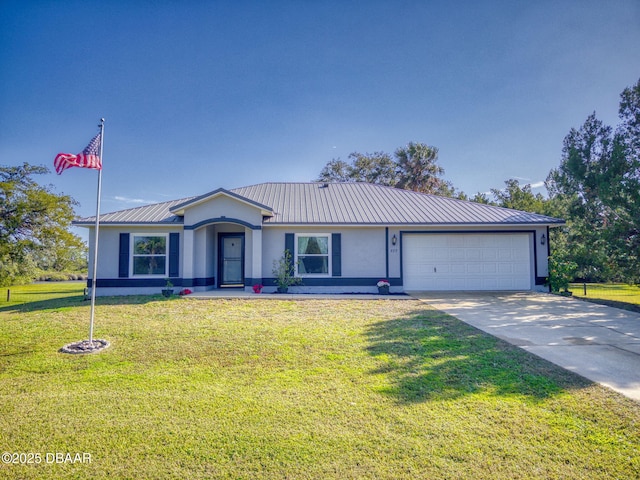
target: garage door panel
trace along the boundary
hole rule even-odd
[[[452,264],[454,265],[451,265],[451,273],[454,274],[458,275],[462,275],[467,274],[468,270],[465,265],[456,264]]]
[[[466,246],[465,239],[463,238],[457,237],[459,238],[449,237],[443,236],[442,239],[439,239],[438,243],[440,246],[453,247],[464,247]]]
[[[500,289],[499,284],[499,280],[495,279],[488,278],[483,281],[483,285],[481,289],[482,290],[496,290]]]
[[[519,272],[514,272],[514,265],[510,263],[506,263],[503,262],[495,264],[496,268],[496,273],[497,273],[501,275],[509,275],[516,274]],[[518,273],[524,273],[522,271]]]
[[[513,252],[513,259],[517,261],[518,262],[522,262],[529,261],[530,257],[529,253],[530,252],[526,251],[525,252],[514,249]]]
[[[498,271],[499,270],[498,266],[494,263],[485,263],[483,264],[482,265],[482,273],[485,274],[495,275]]]
[[[515,233],[503,234],[407,234],[403,236],[403,279],[406,290],[531,290],[531,257],[529,241],[530,233]]]
[[[448,255],[447,256],[448,260],[454,261],[458,261],[466,259],[465,258],[465,250],[462,248],[453,248],[448,251]]]
[[[528,265],[527,265],[520,263],[515,263],[511,265],[512,270],[515,275],[521,275],[528,274],[530,270]]]
[[[498,260],[498,248],[489,247],[485,249],[484,249],[482,253],[482,260],[485,261],[494,261]]]
[[[482,265],[480,264],[469,264],[465,265],[457,265],[458,273],[465,273],[472,275],[477,274],[481,274],[482,272]]]
[[[472,248],[467,248],[465,251],[465,260],[468,261],[480,261],[482,258],[482,250],[478,248],[470,247]]]

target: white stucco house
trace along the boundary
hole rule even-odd
[[[291,288],[292,292],[376,292],[379,279],[389,279],[392,292],[419,290],[547,290],[543,283],[548,274],[549,228],[565,224],[562,220],[541,215],[365,183],[264,183],[230,190],[221,188],[199,196],[134,208],[101,215],[97,280],[97,295],[158,293],[169,278],[176,288],[188,288],[194,291],[228,288],[251,290],[254,284],[263,284],[265,292],[274,291],[273,263],[288,248],[295,261],[296,274],[302,278],[302,285]],[[95,245],[95,218],[88,217],[73,223],[90,229],[90,259]]]

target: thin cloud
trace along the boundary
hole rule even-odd
[[[133,198],[121,196],[115,196],[114,199],[115,200],[119,202],[130,204],[151,204],[156,202],[152,200],[148,200],[137,198]]]
[[[545,185],[545,181],[530,182],[530,178],[515,176],[511,176],[510,179],[513,179],[518,180],[521,186],[528,185],[533,189],[538,188],[544,187]]]

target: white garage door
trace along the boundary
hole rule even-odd
[[[468,234],[404,234],[402,240],[403,270],[404,290],[410,290],[531,290],[531,281],[530,233],[480,234]]]

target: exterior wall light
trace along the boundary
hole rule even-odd
[[[394,245],[395,246],[397,242],[397,236],[394,234],[392,237],[391,241],[392,245]]]
[[[540,241],[541,245],[545,245],[546,243],[546,238],[545,234],[543,234],[540,239]]]

